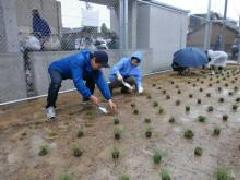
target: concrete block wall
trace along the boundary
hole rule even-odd
[[[25,80],[24,65],[21,53],[1,53],[0,56],[0,103],[6,102],[6,101],[24,98],[26,98],[26,87]]]

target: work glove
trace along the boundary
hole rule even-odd
[[[142,94],[143,92],[143,87],[141,85],[138,89],[139,94]]]
[[[117,73],[117,77],[118,81],[122,81],[123,79],[122,75],[118,72]]]

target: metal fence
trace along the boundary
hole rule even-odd
[[[123,56],[130,56],[132,51],[139,49],[144,52],[144,61],[142,65],[144,73],[149,73],[169,69],[174,52],[189,45],[204,49],[204,39],[201,33],[204,34],[206,21],[204,16],[192,16],[189,23],[189,12],[154,1],[144,0],[7,0],[0,0],[0,102],[39,95],[45,91],[40,85],[47,86],[48,81],[47,76],[47,66],[52,61],[66,56],[82,49],[88,48],[93,50],[98,49],[106,50],[109,54],[111,64],[115,63]],[[213,49],[221,42],[221,38],[216,39],[218,34],[222,32],[221,19],[217,22],[209,21],[211,32],[208,41]],[[226,23],[223,31],[236,33],[234,28],[229,28]],[[225,47],[231,50],[233,43],[226,43]],[[219,30],[215,31],[212,24],[219,24]]]

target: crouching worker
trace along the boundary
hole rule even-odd
[[[121,87],[121,93],[131,93],[133,89],[134,85],[135,86],[135,90],[139,92],[137,93],[143,93],[142,78],[142,74],[140,70],[139,66],[142,60],[142,54],[140,51],[136,51],[130,58],[125,58],[125,57],[121,59],[120,60],[111,70],[109,75],[110,85],[109,83],[109,88],[112,94],[112,89],[115,88]],[[130,88],[129,86],[130,84]]]
[[[51,80],[48,92],[47,105],[46,107],[47,111],[47,119],[54,119],[56,116],[55,108],[59,90],[61,85],[62,80],[72,79],[75,87],[83,97],[83,101],[91,100],[95,106],[99,104],[98,97],[94,96],[94,92],[95,84],[97,85],[100,91],[108,102],[109,105],[112,110],[116,110],[116,105],[112,101],[111,96],[108,85],[104,78],[103,71],[102,73],[101,68],[109,68],[108,61],[108,56],[106,52],[102,51],[96,51],[93,53],[87,50],[85,50],[72,56],[61,59],[50,64],[48,70]]]
[[[208,50],[207,52],[207,56],[209,61],[208,67],[209,65],[211,72],[211,74],[215,74],[216,71],[220,71],[221,72],[226,66],[227,61],[228,57],[227,53],[224,51],[218,51]]]

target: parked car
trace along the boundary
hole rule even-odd
[[[96,39],[94,44],[97,50],[98,49],[108,49],[107,43],[106,40],[102,39]]]

